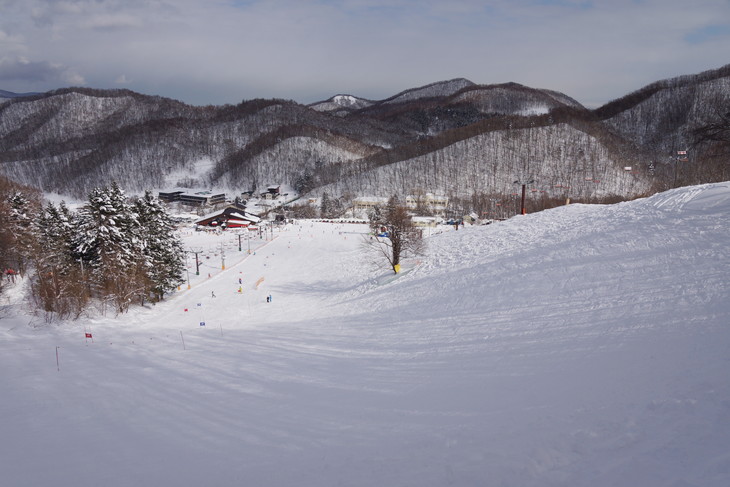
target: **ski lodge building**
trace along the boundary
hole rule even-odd
[[[231,228],[244,228],[253,227],[259,224],[261,220],[258,216],[248,212],[242,207],[232,205],[204,216],[200,220],[196,221],[196,225],[207,227],[220,228],[224,229]]]

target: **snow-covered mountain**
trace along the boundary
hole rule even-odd
[[[628,140],[640,146],[651,147],[668,156],[679,150],[685,150],[693,145],[691,130],[711,122],[718,114],[727,111],[730,106],[730,64],[719,69],[707,71],[694,76],[685,76],[659,81],[627,95],[598,109],[596,115],[605,120],[610,128]]]
[[[473,103],[484,113],[489,113],[507,115],[519,115],[526,116],[547,114],[554,109],[564,107],[579,109],[583,108],[577,101],[564,94],[548,90],[539,90],[526,87],[516,83],[506,83],[508,84],[485,86],[474,86],[470,89],[461,91],[453,97],[452,103]]]
[[[475,84],[469,80],[461,78],[433,83],[421,87],[409,89],[404,91],[384,100],[383,103],[394,104],[408,102],[426,98],[440,98],[450,96],[465,88],[475,86]]]
[[[617,166],[617,158],[602,135],[584,131],[567,122],[539,127],[525,128],[519,131],[489,131],[460,139],[453,139],[441,149],[404,155],[403,159],[388,163],[375,159],[369,168],[339,174],[337,180],[321,189],[331,194],[401,194],[404,180],[413,188],[428,188],[442,194],[460,195],[491,194],[493,198],[505,195],[500,201],[504,204],[521,188],[515,185],[515,180],[536,182],[530,185],[531,199],[557,198],[562,202],[567,198],[593,200],[618,195],[635,195],[651,193],[652,183],[650,179]],[[633,154],[618,159],[628,166],[638,166],[643,162]]]
[[[361,245],[366,225],[301,222],[274,232],[274,240],[252,239],[253,253],[239,252],[237,236],[187,232],[185,245],[200,250],[201,272],[196,277],[194,257],[188,261],[190,283],[163,302],[116,316],[88,315],[75,322],[48,325],[28,312],[22,298],[23,281],[12,284],[0,304],[0,430],[3,439],[0,466],[4,485],[35,487],[59,484],[81,487],[238,485],[329,486],[415,485],[423,487],[492,485],[557,486],[726,487],[730,482],[730,384],[728,377],[730,350],[730,182],[682,188],[617,205],[569,205],[484,226],[438,227],[426,233],[427,255],[407,258],[397,279],[383,267],[373,268]]]
[[[336,95],[327,100],[307,105],[314,110],[327,112],[343,116],[348,114],[353,111],[372,105],[373,101],[345,94],[339,94],[341,95]]]
[[[285,100],[250,100],[235,106],[195,107],[165,98],[142,95],[125,90],[64,89],[38,96],[13,99],[0,105],[0,175],[41,189],[83,198],[93,188],[116,181],[129,192],[163,189],[180,184],[211,187],[232,193],[283,184],[316,196],[326,189],[334,196],[385,196],[423,192],[440,193],[456,199],[508,197],[513,191],[509,183],[523,178],[537,181],[532,189],[550,199],[589,199],[601,196],[628,198],[676,185],[706,180],[700,151],[691,153],[692,170],[676,169],[676,149],[689,147],[694,129],[711,120],[728,100],[729,68],[659,82],[591,112],[565,94],[516,84],[478,85],[466,79],[454,79],[404,91],[382,101],[366,100],[350,95],[338,95],[309,107]]]

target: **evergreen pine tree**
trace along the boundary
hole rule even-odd
[[[75,262],[73,252],[74,216],[62,201],[58,208],[50,202],[42,209],[35,221],[38,238],[38,248],[35,253],[35,265],[36,273],[32,282],[33,295],[38,305],[52,317],[54,312],[61,318],[72,316],[77,317],[83,310],[88,299],[86,288],[81,275],[79,263]]]
[[[33,256],[35,245],[36,236],[34,230],[32,213],[34,211],[28,198],[23,193],[15,191],[8,199],[10,210],[7,230],[10,237],[10,243],[9,248],[10,254],[6,257],[13,269],[21,275],[25,273]]]
[[[140,236],[140,227],[135,213],[126,201],[123,191],[114,182],[109,188],[95,189],[90,193],[88,203],[81,209],[77,235],[76,234],[74,249],[79,255],[86,272],[90,272],[94,292],[101,298],[113,302],[117,312],[126,312],[133,297],[140,294],[146,286],[139,281],[144,274],[137,271],[144,261],[143,248]]]
[[[320,218],[329,218],[330,212],[330,199],[328,194],[325,190],[322,195],[321,199],[320,212]]]
[[[144,269],[148,286],[147,291],[153,294],[155,300],[161,300],[165,293],[176,288],[183,280],[183,273],[184,269],[182,244],[172,231],[173,223],[167,212],[158,199],[147,190],[144,196],[136,201],[134,207],[141,230],[140,236],[142,240],[145,260]]]

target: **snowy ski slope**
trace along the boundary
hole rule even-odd
[[[232,236],[186,235],[187,247],[206,248],[203,272],[164,303],[116,317],[91,316],[75,322],[45,325],[42,319],[26,315],[16,286],[4,300],[0,329],[0,471],[5,486],[445,486],[728,486],[730,477],[730,182],[677,189],[642,200],[607,206],[571,205],[486,226],[452,230],[429,237],[428,255],[408,260],[408,271],[396,278],[372,266],[362,247],[366,226],[300,222],[274,234],[274,240],[254,240],[255,254],[239,253]],[[221,271],[216,250],[225,246],[226,269]]]

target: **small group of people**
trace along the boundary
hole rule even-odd
[[[268,294],[266,298],[266,302],[268,303],[272,302],[273,298],[271,294]],[[212,298],[216,298],[215,292],[213,291],[211,291],[211,296]],[[240,286],[238,292],[240,293],[242,292],[242,288]]]

